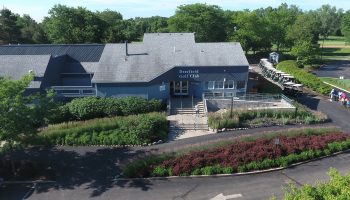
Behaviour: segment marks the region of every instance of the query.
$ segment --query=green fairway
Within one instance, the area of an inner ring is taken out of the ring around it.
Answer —
[[[323,59],[328,60],[350,60],[350,48],[326,48],[326,46],[323,50]]]
[[[329,36],[324,42],[324,47],[330,46],[331,47],[337,46],[341,47],[342,46],[350,48],[350,45],[345,42],[345,38],[342,36]],[[319,43],[321,46],[323,42],[321,38],[318,43]]]
[[[350,79],[342,79],[326,77],[320,77],[321,80],[325,82],[329,83],[338,87],[344,89],[348,91],[350,91]]]
[[[324,41],[324,45],[322,40],[319,40],[320,47],[322,47],[322,43],[323,45],[322,58],[325,60],[349,60],[350,58],[350,44],[348,44],[345,42],[345,38],[341,36],[330,36]]]

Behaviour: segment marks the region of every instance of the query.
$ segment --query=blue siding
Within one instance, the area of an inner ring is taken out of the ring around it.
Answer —
[[[149,99],[159,99],[166,100],[169,96],[169,85],[167,82],[165,85],[165,90],[161,91],[160,92],[160,88],[161,84],[154,85],[148,86],[122,86],[110,84],[106,85],[102,84],[97,84],[97,95],[100,96],[107,97],[105,96],[114,97],[118,97],[135,96],[144,98]]]
[[[159,76],[155,79],[148,83],[133,83],[97,84],[97,96],[109,96],[118,97],[133,96],[137,96],[149,99],[160,99],[164,100],[168,99],[171,93],[170,88],[170,82],[175,81],[189,81],[189,96],[193,96],[201,99],[203,92],[226,92],[230,93],[245,92],[245,90],[229,89],[216,89],[210,90],[205,84],[206,81],[214,81],[233,80],[236,88],[237,81],[244,80],[247,84],[248,80],[248,66],[243,66],[241,67],[189,67],[183,68],[177,67]],[[179,71],[182,70],[197,70],[199,71],[194,73],[195,77],[182,77]],[[161,83],[164,83],[165,87],[165,90],[160,90]]]

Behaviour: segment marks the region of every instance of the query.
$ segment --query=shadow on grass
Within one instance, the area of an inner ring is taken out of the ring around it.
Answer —
[[[339,57],[350,56],[350,52],[342,52],[342,48],[324,48],[323,51],[322,55],[324,56],[331,57]]]
[[[124,181],[120,182],[115,180],[116,177],[122,173],[122,165],[131,159],[149,153],[145,150],[134,150],[130,148],[87,147],[33,147],[23,150],[15,151],[8,155],[14,160],[28,160],[32,162],[41,169],[44,169],[41,175],[44,176],[48,176],[57,183],[51,184],[37,184],[36,193],[40,193],[47,192],[51,189],[72,189],[84,185],[85,188],[92,191],[90,195],[92,197],[99,196],[114,186],[125,187],[139,188],[144,191],[148,190],[152,187],[152,183],[146,180]]]

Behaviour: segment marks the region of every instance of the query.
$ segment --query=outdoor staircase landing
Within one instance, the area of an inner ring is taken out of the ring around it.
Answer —
[[[193,99],[193,101],[192,102],[192,98],[175,98],[177,99],[172,99],[172,105],[171,114],[168,118],[170,122],[170,130],[209,130],[209,128],[207,122],[207,118],[205,114],[203,102],[197,99]],[[197,115],[193,106],[197,105],[199,110],[200,111]]]

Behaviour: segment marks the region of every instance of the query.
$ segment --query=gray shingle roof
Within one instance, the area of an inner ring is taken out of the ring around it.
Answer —
[[[22,76],[29,73],[29,71],[33,71],[36,77],[43,77],[51,57],[50,55],[0,55],[0,76],[7,77],[9,77],[16,80],[20,79]],[[33,81],[30,86],[30,88],[39,88],[41,84],[42,83],[37,81],[35,82]]]
[[[125,56],[125,44],[107,44],[103,53],[92,81],[96,83],[139,82],[148,82],[165,72],[177,66],[185,67],[188,66],[201,66],[205,67],[210,66],[249,66],[241,46],[239,43],[195,43],[194,37],[193,33],[157,33],[153,34],[145,34],[144,43],[134,43],[128,44],[128,50],[129,56]]]
[[[0,46],[0,55],[52,55],[53,57],[57,56],[68,55],[72,58],[78,61],[83,62],[98,62],[100,58],[104,48],[104,44],[87,44],[65,45],[39,44],[41,45],[6,45]]]

